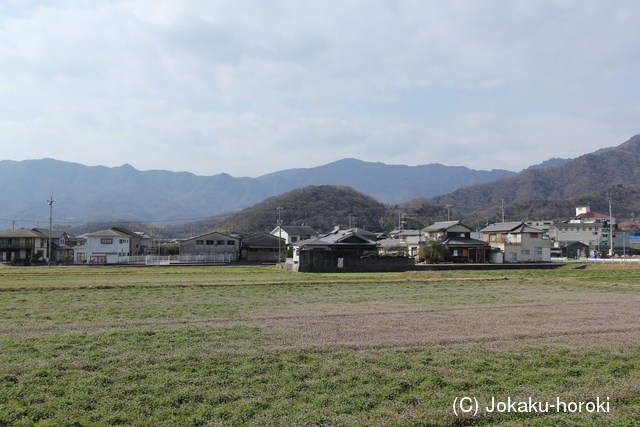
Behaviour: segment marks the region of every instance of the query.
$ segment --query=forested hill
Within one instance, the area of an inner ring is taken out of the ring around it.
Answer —
[[[269,232],[276,227],[278,219],[278,206],[282,207],[280,217],[284,225],[307,225],[320,232],[327,232],[339,225],[345,228],[350,226],[363,228],[374,231],[389,227],[388,221],[392,218],[391,209],[371,197],[346,186],[320,185],[322,186],[309,186],[293,190],[281,195],[269,197],[263,201],[241,211],[221,217],[213,217],[209,219],[170,228],[173,234],[182,235],[189,231],[196,235],[214,229],[220,229],[247,235],[263,232]]]
[[[529,168],[512,177],[503,178],[489,183],[482,183],[459,189],[447,194],[428,199],[428,204],[441,205],[451,204],[462,212],[470,212],[477,211],[501,204],[525,203],[534,200],[564,200],[573,199],[617,186],[640,185],[640,135],[636,135],[626,142],[615,148],[602,152],[584,155],[560,165],[543,168]]]

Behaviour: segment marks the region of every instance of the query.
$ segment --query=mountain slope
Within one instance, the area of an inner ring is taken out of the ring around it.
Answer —
[[[478,184],[456,190],[451,193],[431,198],[428,202],[438,205],[452,204],[463,213],[498,205],[503,201],[509,204],[535,200],[560,200],[571,199],[618,185],[633,185],[640,184],[640,135],[636,135],[616,148],[593,154],[587,154],[561,165],[538,169],[527,169],[512,177],[503,178],[490,183]]]
[[[245,235],[271,231],[276,227],[278,219],[278,207],[282,207],[280,217],[284,225],[307,225],[318,231],[328,232],[337,225],[344,227],[359,227],[374,231],[383,229],[388,223],[389,217],[394,211],[371,197],[346,186],[322,185],[295,189],[280,195],[270,197],[250,207],[229,215],[214,217],[201,221],[170,227],[170,234],[182,236],[201,234],[214,229],[220,229]]]

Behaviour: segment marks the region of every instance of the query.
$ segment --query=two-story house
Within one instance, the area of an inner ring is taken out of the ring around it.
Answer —
[[[493,258],[493,262],[546,262],[550,261],[550,251],[551,243],[549,239],[544,236],[542,230],[531,227],[522,222],[507,222],[492,224],[481,230],[483,234],[483,240],[493,248],[499,250],[502,254],[502,260]]]
[[[34,230],[51,237],[52,262],[61,262],[68,261],[73,259],[73,251],[74,241],[65,231],[53,230],[50,235],[48,229],[35,228]]]
[[[81,246],[74,247],[74,262],[82,262],[116,264],[119,257],[144,255],[147,249],[151,247],[151,238],[143,234],[136,233],[119,227],[115,227],[110,229],[95,232],[84,235],[86,242]]]
[[[488,253],[491,248],[489,244],[483,241],[471,238],[472,229],[459,221],[449,221],[437,222],[422,229],[421,232],[425,240],[435,241],[447,246],[451,252],[449,261],[458,262],[483,262],[488,259]]]
[[[48,255],[48,235],[42,233],[36,230],[21,228],[20,229],[8,231],[0,233],[0,261],[11,261],[17,259],[30,259],[33,257],[47,259]]]

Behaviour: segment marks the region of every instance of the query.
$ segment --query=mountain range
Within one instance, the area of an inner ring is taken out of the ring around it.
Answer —
[[[309,225],[319,230],[329,231],[334,225],[347,226],[351,224],[374,231],[389,231],[397,227],[402,218],[405,228],[421,228],[432,222],[459,218],[469,226],[480,227],[492,222],[509,221],[532,219],[537,220],[566,220],[573,217],[576,205],[589,205],[597,212],[608,212],[609,198],[615,215],[622,222],[640,211],[640,134],[617,147],[602,149],[575,159],[552,159],[546,163],[550,166],[536,165],[512,176],[464,187],[447,194],[428,198],[418,198],[393,206],[381,204],[375,199],[349,188],[334,186],[309,186],[267,199],[241,211],[228,215],[213,217],[195,223],[185,224],[171,230],[175,235],[187,235],[190,231],[203,232],[217,228],[232,230],[245,234],[268,231],[274,227],[276,206],[284,207],[285,223],[291,225]]]
[[[139,171],[129,165],[117,167],[89,166],[49,159],[0,162],[0,229],[8,229],[14,226],[34,227],[48,220],[49,209],[45,201],[54,196],[54,218],[56,223],[73,225],[94,221],[136,220],[148,223],[177,224],[217,216],[215,221],[206,220],[203,224],[221,223],[220,218],[229,218],[234,224],[244,224],[241,211],[273,197],[310,186],[348,186],[357,193],[363,193],[376,203],[374,215],[366,222],[375,221],[382,205],[390,210],[376,220],[389,224],[403,210],[420,214],[428,221],[446,219],[449,204],[455,215],[469,219],[494,216],[497,206],[506,204],[509,210],[518,214],[547,215],[551,212],[563,213],[566,208],[563,204],[584,200],[587,205],[591,195],[617,187],[620,194],[624,191],[627,197],[626,212],[635,208],[633,185],[640,185],[640,134],[617,147],[604,149],[573,159],[552,159],[517,173],[503,170],[481,171],[435,164],[419,166],[390,165],[345,159],[314,168],[285,170],[254,178],[235,178],[225,174],[204,177],[185,172],[155,171]],[[358,208],[342,207],[340,213],[349,215],[364,210],[365,198],[341,190],[344,197],[356,199]],[[319,194],[336,202],[339,198],[324,189],[322,193],[312,191],[297,195],[299,204],[309,194]],[[328,215],[333,202],[313,205],[313,212]],[[305,221],[305,216],[295,215],[295,221]],[[601,194],[596,196],[601,204]]]
[[[428,197],[446,193],[471,184],[490,181],[516,174],[505,170],[480,171],[462,167],[453,167],[434,164],[419,166],[389,165],[346,158],[323,166],[305,169],[291,169],[273,173],[256,178],[235,178],[227,174],[199,176],[190,173],[154,170],[142,172],[127,164],[119,167],[89,166],[50,159],[18,161],[0,161],[0,212],[1,228],[10,228],[9,220],[29,228],[35,222],[48,220],[49,208],[45,201],[54,196],[54,216],[57,223],[75,224],[93,221],[107,221],[119,219],[137,220],[147,222],[182,222],[228,212],[238,211],[272,196],[310,185],[348,185],[361,192],[368,194],[383,203],[394,204],[420,197]]]

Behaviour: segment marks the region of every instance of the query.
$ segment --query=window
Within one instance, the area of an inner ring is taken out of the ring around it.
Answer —
[[[196,245],[200,245],[198,246],[204,245],[204,240],[196,240]]]
[[[233,240],[227,240],[227,245],[232,246],[236,245],[235,244],[235,241]]]
[[[101,244],[113,244],[113,239],[111,238],[102,238],[101,240]]]
[[[530,233],[530,238],[539,238],[539,233]]]
[[[537,255],[541,256],[542,254],[542,247],[535,247],[534,250],[534,254]]]
[[[225,241],[223,240],[217,240],[217,245],[220,246],[224,245],[225,243]]]
[[[119,239],[119,243],[122,244],[127,244],[128,242],[128,240],[126,239]]]
[[[211,246],[215,245],[214,244],[214,241],[212,240],[206,240],[206,245]]]
[[[497,240],[496,238],[496,234],[490,234],[490,240],[491,242],[495,242]]]
[[[522,250],[522,254],[525,255],[530,255],[530,250]]]

